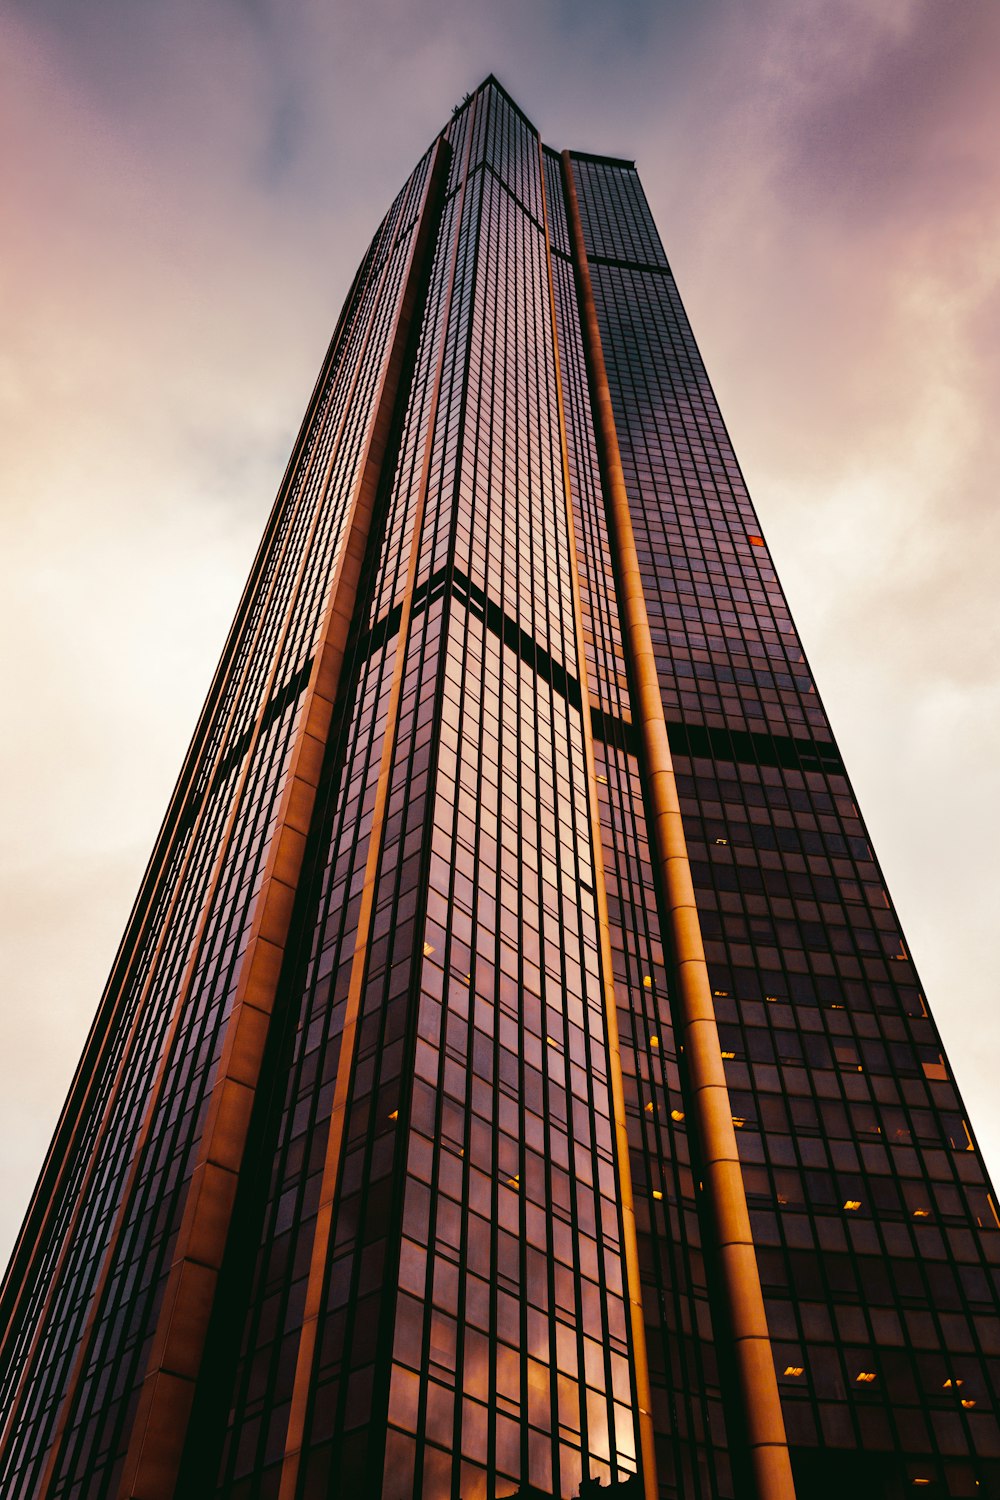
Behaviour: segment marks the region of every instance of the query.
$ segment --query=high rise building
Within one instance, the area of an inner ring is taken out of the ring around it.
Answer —
[[[632,163],[552,150],[492,78],[459,107],[389,208],[351,287],[17,1246],[2,1296],[4,1410],[0,1487],[5,1500],[203,1500],[469,1500],[607,1492],[670,1500],[1000,1497],[1000,1239],[996,1203]]]

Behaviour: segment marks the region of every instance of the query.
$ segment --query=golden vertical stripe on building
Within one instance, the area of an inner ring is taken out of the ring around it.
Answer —
[[[608,1052],[608,1076],[612,1097],[622,1223],[625,1281],[630,1318],[638,1415],[640,1467],[645,1500],[658,1500],[651,1388],[641,1292],[641,1279],[627,1131],[609,917],[593,741],[589,687],[572,498],[553,277],[543,151],[539,141],[540,169],[547,280],[551,319],[561,459],[565,495],[576,644],[581,697],[581,717],[587,772],[587,795],[595,872],[595,898],[597,907]]]
[[[265,565],[272,549],[274,534],[287,504],[289,488],[316,415],[351,313],[359,278],[357,274],[332,338],[231,627],[144,876],[95,1019],[43,1165],[0,1291],[0,1359],[8,1359],[7,1340],[16,1336],[21,1307],[32,1289],[38,1262],[46,1247],[49,1225],[60,1204],[66,1174],[102,1073],[103,1061],[109,1039],[117,1033],[120,1011],[155,907],[155,893],[168,868],[168,859],[204,750],[205,740],[232,673],[234,655]],[[86,1191],[86,1181],[79,1189],[70,1225],[64,1231],[57,1265],[50,1275],[49,1305]],[[135,1027],[134,1022],[119,1064],[119,1075],[105,1110],[100,1134],[106,1129]],[[227,744],[221,737],[212,767],[218,766]],[[188,857],[175,877],[175,892],[180,890]],[[36,1341],[46,1323],[45,1312],[36,1317]],[[162,932],[149,967],[154,967],[162,940]],[[24,1359],[25,1376],[31,1364],[31,1352]],[[164,931],[170,919],[168,912],[160,921]],[[10,1402],[10,1414],[17,1408],[18,1396]],[[93,1171],[94,1144],[87,1179]],[[197,823],[188,840],[193,847]]]
[[[168,1032],[163,1044],[157,1074],[150,1092],[125,1186],[123,1190],[102,1268],[90,1305],[90,1309],[78,1346],[75,1360],[38,1491],[39,1497],[48,1495],[58,1472],[58,1467],[71,1418],[77,1391],[84,1372],[103,1298],[114,1263],[114,1254],[127,1214],[132,1192],[155,1115],[173,1042],[184,1009],[184,1005],[196,966],[201,937],[217,886],[239,807],[241,793],[261,730],[263,702],[251,742],[244,759],[244,769],[234,795],[226,829],[221,840],[210,887],[202,907],[202,913]],[[328,461],[324,485],[329,483],[343,425],[342,421]],[[306,540],[294,595],[301,586],[311,547]],[[377,296],[374,300],[363,341],[366,345],[371,333],[378,302]],[[282,642],[295,616],[295,600],[294,596],[287,612]],[[282,658],[280,645],[276,653],[269,681],[273,682]],[[319,651],[306,698],[315,681],[323,653]],[[319,501],[310,534],[314,534],[323,506]],[[375,439],[375,421],[370,426],[369,455]],[[185,1207],[185,1217],[195,1184],[192,1178]],[[223,1212],[226,1224],[232,1206],[231,1201]],[[381,277],[387,274],[390,257],[386,258]],[[388,358],[382,382],[388,377]],[[358,371],[363,363],[363,350],[358,362]],[[277,851],[277,838],[272,851],[272,859]],[[263,695],[266,703],[270,686]],[[173,1495],[172,1487],[163,1494]],[[151,1496],[162,1492],[149,1490]],[[299,746],[304,732],[300,731]]]
[[[401,293],[346,524],[346,533],[331,585],[310,681],[303,698],[301,719],[242,970],[194,1168],[119,1489],[119,1497],[167,1500],[174,1496],[192,1402],[232,1215],[234,1200],[314,806],[370,532],[370,527],[414,314],[427,273],[442,196],[447,154],[439,142],[433,155],[412,240]]]
[[[673,999],[683,1045],[706,1192],[715,1228],[718,1262],[731,1332],[750,1461],[758,1500],[794,1500],[795,1491],[743,1181],[673,769],[640,568],[636,548],[570,153],[561,153],[570,233],[597,442],[633,708],[640,739],[660,889],[673,949],[675,976]]]
[[[0,1435],[0,1455],[4,1454],[14,1430],[24,1389],[35,1372],[34,1357],[48,1327],[48,1312],[59,1289],[65,1263],[75,1244],[74,1237],[79,1219],[87,1205],[89,1188],[103,1161],[100,1150],[115,1121],[115,1107],[120,1090],[127,1081],[127,1069],[134,1043],[145,1021],[147,1002],[157,977],[157,966],[170,935],[173,917],[184,890],[185,875],[197,850],[197,839],[203,823],[213,806],[206,792],[191,827],[187,850],[175,877],[173,892],[160,921],[160,928],[135,1005],[133,1017],[99,1126],[89,1152],[89,1157],[50,1277],[43,1307],[35,1319],[35,1328]],[[254,663],[254,647],[267,623],[267,608],[279,582],[282,561],[292,541],[295,518],[305,504],[310,479],[320,446],[317,440],[305,470],[271,578],[252,635],[252,639],[218,744],[204,785],[209,789],[231,743],[231,731],[242,707],[240,694]],[[218,856],[214,878],[203,902],[192,950],[192,966],[224,857]],[[244,770],[232,797],[231,824],[252,758],[252,747],[244,757]],[[311,416],[344,323],[342,318],[309,410]],[[280,654],[269,674],[258,710],[258,718],[266,707]],[[310,550],[305,544],[293,593],[297,592]],[[220,694],[231,673],[231,660],[216,685]],[[175,1028],[171,1025],[161,1061],[165,1061]],[[54,1193],[58,1192],[66,1160],[60,1166]],[[123,989],[131,974],[131,961],[121,981]],[[294,614],[290,608],[286,620],[285,632]],[[318,500],[313,530],[322,507]],[[179,1019],[182,1005],[178,1002],[174,1020]],[[181,996],[187,992],[187,976],[181,987]],[[301,453],[302,433],[294,451]],[[222,850],[228,846],[228,837],[223,839]]]
[[[462,167],[460,196],[454,224],[454,242],[441,324],[440,346],[429,407],[401,613],[372,818],[355,943],[314,1234],[278,1500],[295,1500],[313,1384],[314,1365],[342,1157],[348,1095],[356,1051],[360,1006],[386,818],[416,580],[420,562],[420,548],[453,293],[457,271],[470,154],[474,130],[469,124]]]
[[[77,1392],[85,1367],[107,1284],[114,1266],[114,1251],[122,1231],[163,1086],[175,1036],[180,1025],[197,962],[201,940],[219,882],[239,808],[242,793],[262,727],[262,715],[282,658],[282,647],[295,616],[296,601],[309,561],[311,539],[318,525],[323,506],[320,499],[303,549],[296,582],[286,615],[281,641],[275,656],[241,774],[233,794],[230,812],[220,845],[172,1015],[161,1050],[160,1059],[150,1092],[103,1262],[83,1328],[44,1469],[39,1495],[47,1495],[57,1471]],[[373,301],[352,383],[356,383],[374,324],[378,298]],[[323,487],[328,485],[346,418],[346,406],[328,461]],[[380,277],[388,275],[388,256]]]
[[[165,1081],[175,1037],[180,1026],[196,969],[201,942],[223,871],[255,750],[263,727],[263,714],[283,657],[283,648],[296,616],[297,600],[307,571],[311,544],[322,514],[323,498],[319,499],[305,544],[281,635],[236,787],[195,931],[160,1054],[106,1248],[63,1397],[39,1487],[39,1497],[47,1496],[57,1473],[79,1386],[82,1380],[106,1290],[114,1265],[114,1254],[128,1215],[133,1189],[139,1173]],[[376,318],[379,297],[373,297],[352,381],[352,390],[356,385]],[[324,493],[329,484],[349,410],[349,399],[345,406],[330,453],[323,482]],[[387,256],[379,280],[387,278],[390,260]]]

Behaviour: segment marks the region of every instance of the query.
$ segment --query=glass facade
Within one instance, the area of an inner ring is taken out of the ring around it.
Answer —
[[[350,292],[2,1292],[5,1497],[226,1496],[227,1500],[488,1500],[522,1494],[572,1497],[593,1480],[625,1497],[1000,1497],[1000,1223],[992,1193],[632,163],[571,154],[558,157],[492,78],[469,97],[411,175],[373,239]],[[667,897],[654,781],[672,768],[776,1389],[769,1420],[790,1453],[795,1491],[753,1462],[754,1410],[775,1388],[740,1379],[741,1292],[730,1271],[713,1151],[680,998],[687,961]],[[656,761],[632,630],[636,607],[650,638],[664,733]],[[642,602],[625,605],[627,553],[609,496],[609,435],[620,464]]]

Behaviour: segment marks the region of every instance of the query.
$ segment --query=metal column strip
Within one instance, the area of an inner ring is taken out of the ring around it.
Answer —
[[[159,960],[170,933],[170,925],[183,894],[186,874],[197,848],[197,840],[202,824],[213,808],[208,793],[203,797],[192,825],[187,850],[175,876],[173,892],[160,921],[160,932],[149,960],[145,979],[135,1002],[133,1017],[99,1127],[90,1148],[89,1156],[55,1263],[49,1275],[49,1284],[42,1308],[37,1316],[30,1345],[23,1359],[21,1372],[0,1433],[0,1453],[4,1452],[17,1420],[23,1391],[33,1372],[36,1352],[47,1331],[49,1311],[60,1288],[60,1282],[67,1259],[73,1247],[77,1224],[87,1204],[91,1183],[101,1164],[101,1152],[107,1133],[114,1126],[116,1104],[120,1090],[125,1082],[133,1048],[146,1022],[147,1002],[157,977]],[[285,535],[278,550],[277,560],[253,634],[252,640],[216,749],[205,787],[210,786],[230,747],[231,729],[241,710],[240,694],[253,665],[255,644],[266,626],[268,604],[279,583],[281,566],[292,541],[297,514],[306,504],[309,480],[319,448],[317,441],[303,476]],[[350,321],[342,316],[309,410],[308,420],[316,415],[327,372],[331,364],[341,334]],[[55,1211],[63,1174],[70,1161],[68,1149],[59,1165],[51,1203],[38,1233],[43,1234],[51,1213]],[[233,653],[227,644],[225,673],[219,668],[216,696],[221,696],[231,671]],[[196,950],[215,886],[211,884],[206,892],[194,945]],[[132,971],[132,965],[137,948],[133,950],[121,979],[120,1000]],[[272,668],[258,714],[257,730],[275,672]],[[301,453],[309,427],[305,425],[293,452],[293,459]],[[232,809],[238,805],[245,772],[232,794]],[[252,583],[262,569],[263,559],[259,554],[251,578]],[[240,609],[241,615],[252,596],[249,582]],[[88,1081],[81,1112],[85,1110],[87,1094],[96,1078],[96,1070]],[[168,1052],[173,1030],[169,1027],[163,1050],[164,1059]],[[304,543],[300,574],[308,559],[308,545]],[[246,751],[245,764],[249,766],[253,744]],[[28,1285],[26,1281],[22,1286],[22,1294],[27,1295]],[[11,1312],[12,1321],[18,1310],[19,1304]],[[316,511],[319,516],[321,502],[317,499]],[[285,629],[292,613],[290,603]],[[219,854],[216,865],[221,865],[223,855]],[[287,486],[287,473],[281,494]],[[78,1118],[73,1129],[80,1127]],[[224,836],[222,849],[228,842]]]
[[[449,321],[461,242],[461,231],[474,127],[470,122],[461,174],[460,200],[455,217],[454,244],[442,319],[441,342],[430,403],[401,615],[374,806],[350,979],[305,1299],[278,1500],[295,1500],[311,1404],[314,1363],[334,1222],[334,1209],[340,1177],[348,1098],[358,1039],[358,1024],[387,810],[416,580],[420,564],[420,551],[439,400],[447,348]]]
[[[322,498],[317,504],[309,535],[303,547],[295,586],[255,725],[230,809],[186,965],[152,1085],[101,1268],[78,1345],[39,1486],[38,1497],[47,1496],[57,1477],[79,1387],[84,1374],[114,1262],[114,1253],[123,1231],[133,1191],[162,1091],[176,1035],[181,1024],[197,964],[201,943],[221,876],[253,758],[253,751],[263,729],[263,710],[280,666],[283,646],[295,617],[296,601],[303,584],[310,557],[310,546],[323,510]],[[348,402],[329,456],[323,483],[324,494],[329,484],[346,422]],[[351,385],[355,385],[375,320],[377,296],[370,311]],[[388,256],[380,274],[383,280],[388,273]]]
[[[331,586],[311,679],[303,699],[302,720],[270,850],[259,900],[193,1173],[119,1489],[120,1497],[142,1496],[142,1500],[172,1500],[216,1288],[228,1237],[234,1201],[311,819],[358,590],[387,441],[394,414],[414,309],[426,276],[440,209],[447,152],[439,141],[434,153],[405,272],[404,284],[347,522],[348,530]]]
[[[581,700],[581,714],[588,782],[587,795],[595,872],[595,887],[608,1049],[608,1075],[611,1088],[622,1221],[626,1295],[629,1307],[638,1413],[640,1468],[645,1500],[658,1500],[651,1388],[641,1294],[641,1281],[628,1141],[607,895],[605,877],[582,610],[578,555],[575,533],[554,288],[542,142],[539,142],[540,170],[547,277],[552,330],[561,457],[566,503],[566,514],[571,564],[571,580]]]
[[[288,501],[290,485],[319,408],[324,390],[352,313],[359,277],[356,276],[327,352],[234,619],[168,807],[101,1000],[14,1249],[0,1292],[0,1359],[7,1359],[7,1339],[15,1336],[22,1305],[31,1290],[37,1264],[45,1248],[49,1224],[59,1205],[64,1175],[72,1157],[109,1042],[117,1032],[122,1001],[153,912],[158,885],[162,880],[216,711],[227,686],[239,640],[273,544],[273,538]],[[221,759],[225,743],[220,742],[215,764]],[[179,888],[183,874],[178,873],[176,884]]]
[[[669,744],[639,563],[636,548],[570,153],[562,152],[567,209],[595,425],[635,720],[638,727],[660,887],[674,952],[676,1006],[709,1202],[715,1231],[750,1458],[758,1500],[794,1500],[794,1485],[745,1193]]]

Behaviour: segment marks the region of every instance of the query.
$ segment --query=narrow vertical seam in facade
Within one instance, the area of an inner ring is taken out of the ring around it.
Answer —
[[[680,1028],[733,1343],[751,1466],[759,1500],[794,1500],[794,1485],[745,1193],[668,740],[654,652],[624,477],[570,153],[564,150],[562,158],[570,236],[579,294],[583,340],[591,387],[594,422],[622,615],[623,637],[646,776],[661,889],[673,946]]]
[[[651,1388],[641,1293],[641,1280],[629,1153],[607,895],[597,788],[586,655],[562,383],[542,145],[539,140],[539,153],[547,282],[551,320],[561,460],[565,493],[575,634],[579,668],[581,715],[587,773],[587,797],[593,853],[608,1054],[608,1078],[612,1099],[622,1222],[626,1288],[630,1317],[638,1414],[640,1469],[645,1500],[658,1500]]]
[[[328,1269],[335,1205],[341,1168],[349,1086],[354,1067],[363,986],[388,803],[415,589],[439,400],[447,349],[448,328],[461,239],[461,230],[473,130],[469,127],[462,171],[462,189],[455,217],[454,243],[441,327],[441,344],[430,403],[407,572],[369,842],[324,1162],[321,1187],[305,1296],[279,1490],[279,1500],[295,1500],[313,1386],[313,1368]],[[442,155],[450,150],[442,136],[437,148]]]

